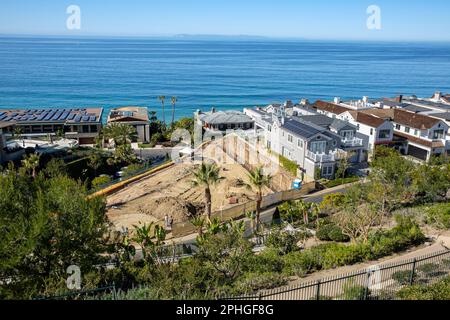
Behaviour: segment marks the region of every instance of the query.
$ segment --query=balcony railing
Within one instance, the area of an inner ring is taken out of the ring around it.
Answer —
[[[339,160],[348,155],[348,152],[345,151],[341,149],[337,149],[327,154],[319,154],[308,150],[306,154],[306,157],[316,163],[330,162],[334,162]]]
[[[363,146],[363,140],[359,138],[354,138],[350,139],[342,139],[342,145],[345,147],[356,147]]]
[[[307,151],[306,156],[309,159],[315,162],[315,163],[330,162],[334,162],[335,160],[336,159],[334,154],[333,153],[329,154],[321,154],[315,153],[311,151]]]

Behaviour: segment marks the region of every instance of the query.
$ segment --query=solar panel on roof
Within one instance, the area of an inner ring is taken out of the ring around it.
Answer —
[[[83,122],[85,122],[89,121],[89,116],[83,116],[82,119]]]
[[[79,115],[77,115],[74,120],[76,122],[80,122],[81,118],[81,116]]]
[[[2,115],[0,115],[0,121],[4,119],[5,117],[6,119],[6,115],[4,114]]]
[[[41,121],[46,117],[47,113],[45,112],[42,113],[42,115],[41,113],[37,119],[39,121]]]
[[[5,118],[4,121],[10,121],[12,118],[9,116]]]
[[[58,120],[62,113],[61,111],[57,111],[53,117],[52,116],[51,120]]]
[[[67,120],[73,120],[75,118],[76,114],[72,113],[68,116]]]
[[[96,120],[96,116],[90,116],[89,121],[91,122],[95,122]]]
[[[53,116],[55,113],[55,111],[51,111],[51,112],[47,114],[47,116],[43,119],[46,121],[50,120]]]
[[[68,118],[69,112],[65,111],[66,112],[63,112],[60,118],[58,119],[62,121],[66,120],[67,116]]]

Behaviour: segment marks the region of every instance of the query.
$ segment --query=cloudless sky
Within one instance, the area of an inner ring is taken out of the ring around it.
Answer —
[[[0,0],[0,34],[66,35],[119,36],[166,36],[181,34],[253,35],[275,37],[297,37],[313,39],[354,39],[377,40],[415,40],[450,41],[450,1],[445,0],[320,0],[110,0]],[[73,31],[66,28],[67,13],[66,8],[73,3],[81,8],[81,30]],[[366,11],[369,5],[377,5],[381,8],[382,30],[368,30],[366,26],[368,15]]]

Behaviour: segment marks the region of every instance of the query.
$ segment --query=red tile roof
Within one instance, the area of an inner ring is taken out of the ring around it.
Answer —
[[[313,104],[313,108],[315,108],[324,111],[330,112],[338,115],[350,110],[352,110],[351,109],[332,103],[327,102],[319,100]]]
[[[349,112],[355,120],[356,121],[363,124],[367,125],[371,127],[376,128],[382,125],[386,120],[383,119],[372,115],[357,111],[349,111]]]
[[[392,120],[397,123],[406,126],[414,128],[423,130],[432,128],[435,125],[441,120],[432,117],[411,112],[400,109],[370,109],[362,111],[362,112],[384,119],[388,120]]]

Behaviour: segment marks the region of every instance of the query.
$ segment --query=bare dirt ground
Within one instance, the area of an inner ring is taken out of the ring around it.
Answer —
[[[116,228],[127,227],[132,230],[134,225],[143,223],[162,222],[166,214],[173,217],[174,223],[187,221],[193,215],[204,212],[204,187],[192,187],[193,176],[191,172],[200,165],[199,161],[194,162],[187,160],[132,184],[107,198],[108,211],[107,216]],[[224,179],[216,186],[212,188],[212,210],[214,211],[227,208],[237,203],[243,203],[254,198],[254,192],[246,187],[248,171],[241,165],[235,162],[229,157],[218,150],[212,143],[204,152],[204,156],[215,160],[221,169],[220,174]],[[264,195],[273,192],[269,189],[264,189]]]

